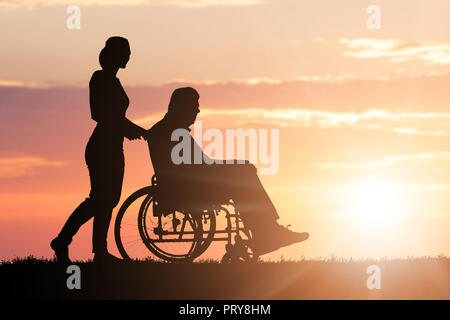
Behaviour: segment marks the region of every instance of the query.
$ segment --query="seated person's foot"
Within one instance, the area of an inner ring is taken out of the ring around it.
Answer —
[[[50,244],[51,248],[54,250],[57,262],[63,263],[65,264],[69,264],[72,262],[71,261],[68,255],[68,245],[62,242],[60,238],[56,237],[58,238],[53,239]]]
[[[295,243],[304,241],[309,238],[309,234],[306,232],[295,232],[290,230],[286,227],[277,224],[274,228],[267,230],[264,234],[260,233],[253,238],[251,246],[253,251],[256,255],[262,255],[271,252],[275,251],[282,247],[288,246]]]
[[[280,242],[280,247],[288,246],[289,245],[307,240],[309,237],[309,233],[305,232],[295,232],[288,229],[289,228],[281,225],[278,225],[277,228],[278,229],[274,235],[277,237]]]
[[[277,242],[278,241],[274,241],[269,237],[265,236],[257,237],[259,236],[254,236],[251,241],[250,246],[253,252],[256,256],[260,256],[274,251],[278,250],[280,247]]]
[[[113,255],[108,252],[104,252],[100,253],[95,253],[93,261],[95,262],[93,263],[116,263],[122,261],[122,260]]]

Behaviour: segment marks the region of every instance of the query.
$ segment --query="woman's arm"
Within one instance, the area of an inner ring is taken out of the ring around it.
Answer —
[[[127,118],[125,118],[124,121],[124,135],[130,140],[132,140],[137,139],[142,137],[146,138],[147,132],[147,130],[135,124]]]

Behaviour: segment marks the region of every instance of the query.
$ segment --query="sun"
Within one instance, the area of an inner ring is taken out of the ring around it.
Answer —
[[[397,217],[399,213],[399,199],[398,188],[396,185],[387,183],[366,183],[362,184],[359,184],[352,187],[351,197],[350,202],[351,200],[352,214],[357,218],[362,219],[367,222],[373,223],[392,219]]]

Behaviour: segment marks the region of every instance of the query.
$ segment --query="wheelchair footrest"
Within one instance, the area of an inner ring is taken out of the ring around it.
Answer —
[[[240,261],[255,261],[259,258],[252,253],[250,251],[249,241],[243,239],[238,235],[236,235],[234,244],[228,242],[225,247],[226,252],[222,259],[222,263],[226,263]]]

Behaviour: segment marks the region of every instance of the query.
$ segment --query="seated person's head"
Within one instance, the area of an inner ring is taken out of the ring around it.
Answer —
[[[199,95],[197,91],[191,87],[184,87],[175,89],[171,96],[168,108],[168,114],[173,118],[178,120],[176,121],[182,125],[187,127],[194,123],[198,113],[200,112],[199,107]]]

